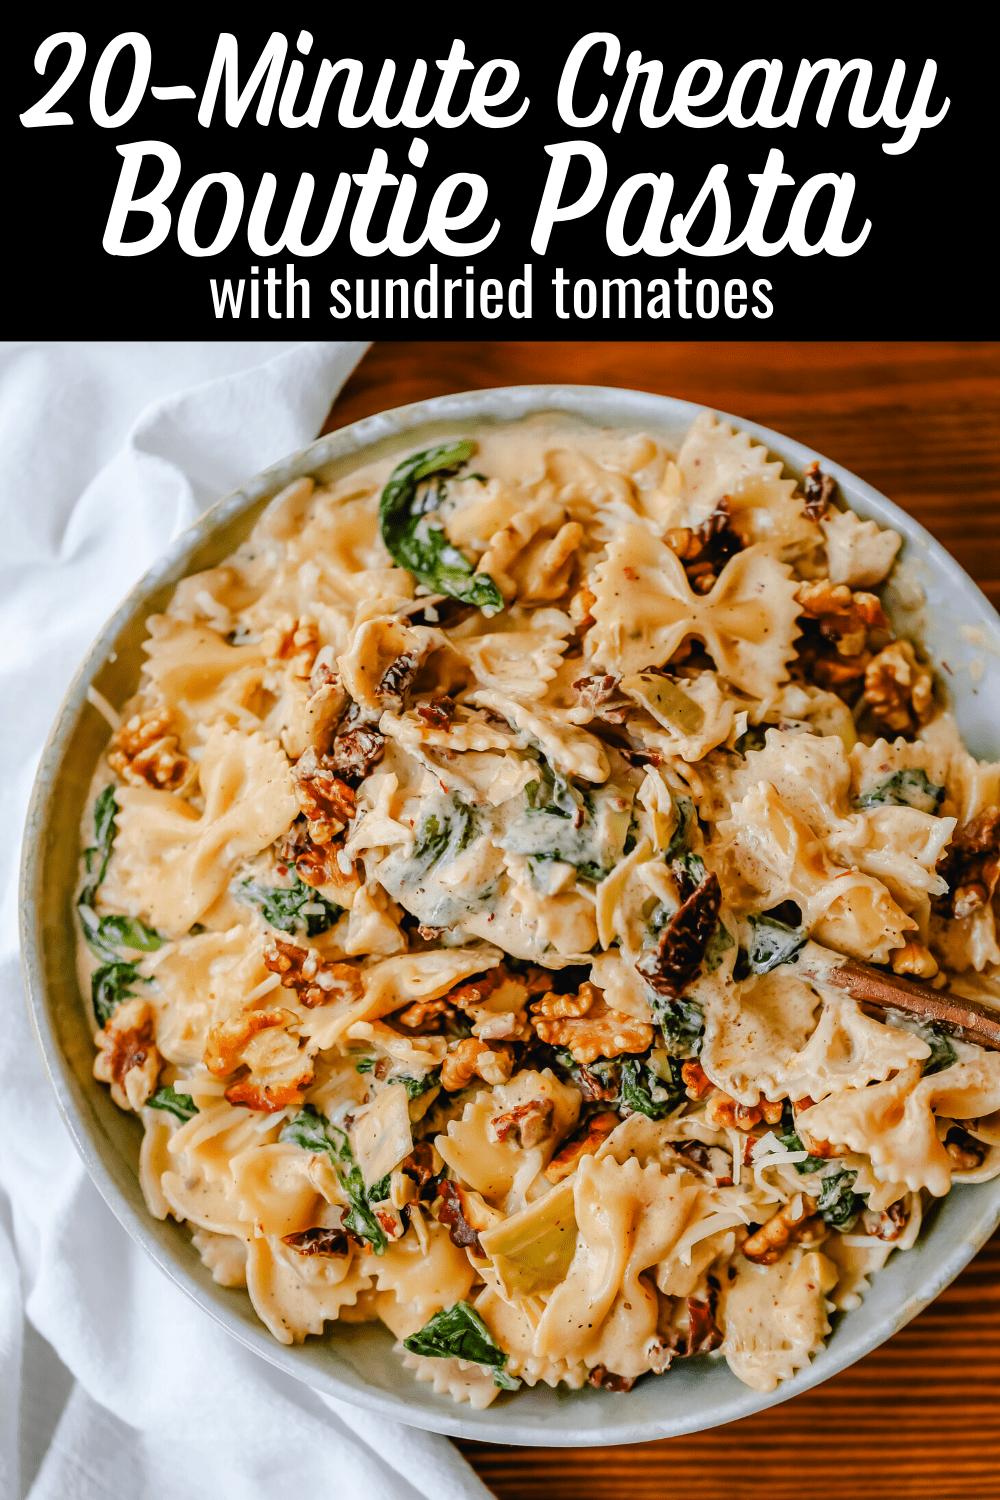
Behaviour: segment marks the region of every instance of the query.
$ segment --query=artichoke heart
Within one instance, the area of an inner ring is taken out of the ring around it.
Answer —
[[[664,727],[686,735],[697,733],[703,725],[705,716],[703,708],[685,693],[669,678],[658,673],[640,672],[623,675],[620,684],[621,690],[650,712],[656,721]]]

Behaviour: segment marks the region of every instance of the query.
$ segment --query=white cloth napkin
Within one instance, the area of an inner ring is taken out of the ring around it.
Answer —
[[[451,1443],[321,1396],[245,1350],[173,1286],[129,1239],[86,1176],[50,1096],[24,1006],[16,927],[18,851],[28,798],[42,743],[75,668],[105,618],[169,541],[213,500],[314,437],[365,344],[0,344],[0,1007],[0,1498],[40,1500],[275,1500],[276,1496],[484,1500],[488,1493]]]

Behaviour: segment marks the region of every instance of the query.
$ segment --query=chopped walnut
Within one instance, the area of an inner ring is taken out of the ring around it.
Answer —
[[[746,1239],[741,1248],[745,1258],[758,1264],[770,1265],[778,1261],[789,1243],[796,1242],[804,1235],[811,1238],[812,1232],[816,1227],[811,1221],[816,1209],[816,1201],[805,1193],[798,1193],[769,1220]]]
[[[532,991],[524,976],[513,976],[505,966],[501,965],[456,987],[444,998],[449,1005],[464,1012],[472,1021],[473,1036],[486,1040],[525,1040],[531,1032],[523,1007]],[[505,989],[504,1009],[492,1009],[492,998],[499,989]]]
[[[508,1081],[513,1070],[514,1056],[509,1044],[501,1043],[494,1047],[479,1039],[468,1038],[459,1042],[446,1058],[441,1069],[441,1085],[447,1092],[455,1092],[467,1086],[474,1076],[479,1076],[487,1084],[496,1085]]]
[[[139,1111],[155,1088],[162,1060],[153,1040],[153,1010],[148,1000],[134,996],[120,1005],[102,1030],[97,1033],[95,1043],[100,1050],[94,1060],[93,1073],[96,1080],[109,1084],[112,1099],[121,1108]]]
[[[987,808],[974,819],[957,829],[937,864],[937,872],[948,884],[948,892],[936,900],[935,905],[942,914],[963,918],[989,903],[996,888],[1000,869],[1000,807]]]
[[[442,1021],[453,1020],[455,1013],[447,998],[432,1000],[420,1000],[414,1002],[404,1009],[396,1013],[395,1020],[416,1034],[427,1034],[438,1029]]]
[[[581,678],[573,683],[573,688],[577,691],[580,705],[590,711],[592,717],[610,724],[622,725],[636,706],[631,699],[618,691],[620,679],[617,675],[607,674]]]
[[[204,1056],[205,1067],[214,1075],[221,1077],[233,1072],[238,1065],[244,1050],[254,1036],[267,1029],[286,1026],[296,1019],[291,1011],[282,1010],[248,1010],[213,1024],[207,1034]]]
[[[505,1142],[513,1133],[518,1144],[525,1149],[531,1149],[547,1137],[550,1132],[553,1104],[551,1099],[529,1101],[493,1118],[487,1126],[487,1137],[496,1143]]]
[[[293,768],[293,779],[298,805],[305,815],[310,840],[316,845],[327,845],[336,835],[344,830],[355,814],[355,795],[353,790],[335,774],[333,762],[327,756],[319,757],[311,746],[303,754]]]
[[[796,1132],[799,1136],[804,1149],[811,1155],[825,1160],[843,1157],[851,1154],[849,1149],[846,1145],[832,1143],[826,1140],[819,1140],[812,1137],[808,1130],[808,1126],[799,1122],[797,1115],[807,1107],[799,1100],[796,1107]]]
[[[350,963],[323,961],[316,950],[301,947],[278,938],[271,938],[264,947],[264,961],[267,968],[280,976],[282,986],[295,991],[298,1002],[309,1009],[337,1000],[354,1001],[360,999],[363,993],[363,986],[358,968]]]
[[[158,710],[134,715],[114,732],[108,755],[108,763],[128,784],[149,786],[168,791],[177,791],[187,779],[191,770],[190,760],[179,748],[177,737],[171,731],[172,720],[168,710]]]
[[[447,1003],[454,1008],[467,1011],[471,1008],[481,1006],[496,989],[509,978],[507,970],[501,965],[457,986],[446,997]]]
[[[531,1005],[531,1013],[544,1018],[577,1018],[587,1014],[602,997],[602,993],[592,982],[586,981],[581,985],[577,994],[561,994],[549,991]]]
[[[978,1169],[985,1159],[987,1148],[983,1143],[978,1141],[959,1126],[953,1126],[948,1130],[945,1140],[945,1149],[949,1157],[952,1171],[968,1172]]]
[[[302,1091],[312,1082],[313,1074],[310,1069],[296,1078],[264,1082],[249,1076],[238,1080],[225,1090],[225,1098],[231,1105],[246,1107],[252,1110],[267,1113],[273,1113],[284,1109],[293,1103],[301,1102]]]
[[[297,821],[276,847],[278,859],[293,867],[304,883],[316,889],[331,889],[331,898],[348,907],[361,885],[355,862],[345,856],[346,871],[340,862],[344,851],[344,839],[341,835],[324,844],[315,844],[309,836],[305,822]]]
[[[281,1242],[303,1255],[313,1255],[318,1254],[344,1256],[350,1252],[350,1241],[347,1234],[340,1229],[320,1227],[316,1227],[283,1236]]]
[[[609,1110],[590,1116],[583,1134],[565,1144],[553,1157],[543,1173],[551,1183],[558,1183],[575,1171],[582,1157],[595,1154],[620,1122],[618,1115]]]
[[[846,657],[838,654],[836,648],[817,634],[813,636],[804,635],[797,644],[798,654],[796,669],[825,689],[839,694],[852,701],[856,695],[857,685],[862,678],[872,658],[871,652],[866,649],[856,656]]]
[[[835,585],[826,579],[806,582],[800,585],[796,597],[806,617],[818,621],[821,636],[833,643],[838,655],[853,659],[865,650],[868,630],[887,630],[888,624],[877,597],[869,593],[851,591],[846,584]]]
[[[683,564],[690,586],[695,593],[704,594],[710,592],[725,564],[734,555],[743,549],[743,541],[732,528],[728,497],[723,496],[714,512],[696,528],[674,528],[666,532],[664,540]]]
[[[686,1092],[688,1097],[695,1100],[700,1099],[713,1088],[712,1082],[705,1074],[700,1064],[693,1060],[683,1062],[681,1070],[682,1079],[686,1086]]]
[[[908,939],[902,948],[893,951],[891,957],[892,968],[895,973],[926,979],[934,977],[938,972],[939,966],[927,947],[916,939]]]
[[[803,472],[803,489],[805,500],[803,511],[810,520],[817,522],[823,517],[837,489],[836,481],[831,476],[821,473],[818,459],[809,464]]]
[[[889,644],[870,661],[865,672],[864,703],[872,718],[883,728],[900,734],[913,733],[929,718],[932,709],[933,681],[930,670],[917,661],[913,646],[906,640],[898,640]]]
[[[576,1062],[586,1065],[600,1057],[611,1058],[627,1053],[644,1053],[653,1043],[653,1028],[650,1024],[608,1007],[601,992],[589,982],[584,982],[576,996],[548,994],[532,1005],[535,1030],[540,1040],[550,1045],[567,1048]]]
[[[572,596],[569,606],[569,612],[571,620],[584,630],[588,629],[595,623],[590,612],[592,607],[596,602],[596,596],[587,584],[583,584],[579,590]]]
[[[725,1094],[720,1092],[709,1099],[705,1114],[706,1122],[713,1128],[735,1128],[747,1132],[763,1119],[768,1125],[780,1123],[782,1112],[782,1102],[772,1102],[761,1097],[756,1106],[746,1106],[738,1103]]]
[[[865,1233],[883,1240],[894,1241],[902,1235],[908,1221],[908,1217],[902,1201],[897,1201],[889,1206],[886,1210],[878,1211],[866,1208],[862,1212],[862,1221]]]
[[[721,906],[721,889],[715,872],[709,872],[699,886],[684,902],[663,931],[657,948],[641,955],[635,966],[655,992],[670,998],[680,998],[698,973],[708,943],[716,927]]]

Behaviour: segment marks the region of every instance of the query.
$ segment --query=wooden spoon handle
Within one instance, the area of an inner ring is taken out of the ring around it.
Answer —
[[[822,961],[810,965],[809,949],[819,945],[810,944],[801,956],[804,972],[821,981],[844,989],[865,1008],[883,1012],[888,1009],[904,1012],[919,1020],[935,1024],[951,1034],[986,1048],[1000,1050],[1000,1011],[977,1001],[957,998],[923,983],[890,973],[853,959],[837,960],[835,955],[824,953]]]

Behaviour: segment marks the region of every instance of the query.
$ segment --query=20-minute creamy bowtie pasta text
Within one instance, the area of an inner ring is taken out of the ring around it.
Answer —
[[[140,1174],[151,1214],[185,1221],[216,1281],[247,1288],[260,1318],[283,1343],[320,1333],[328,1320],[385,1322],[416,1377],[479,1407],[522,1382],[623,1389],[681,1357],[714,1352],[746,1383],[767,1391],[807,1361],[894,1249],[911,1246],[931,1199],[1000,1172],[1000,1055],[891,1009],[877,1019],[828,977],[847,956],[990,1003],[1000,968],[991,902],[1000,862],[999,768],[967,754],[914,644],[894,637],[876,590],[895,566],[900,537],[847,511],[815,465],[799,485],[758,444],[703,415],[674,456],[654,438],[541,418],[372,464],[324,488],[305,478],[277,497],[226,564],[184,580],[149,629],[146,670],[93,782],[80,898],[81,974],[94,1005],[97,1076],[145,1125]]]

